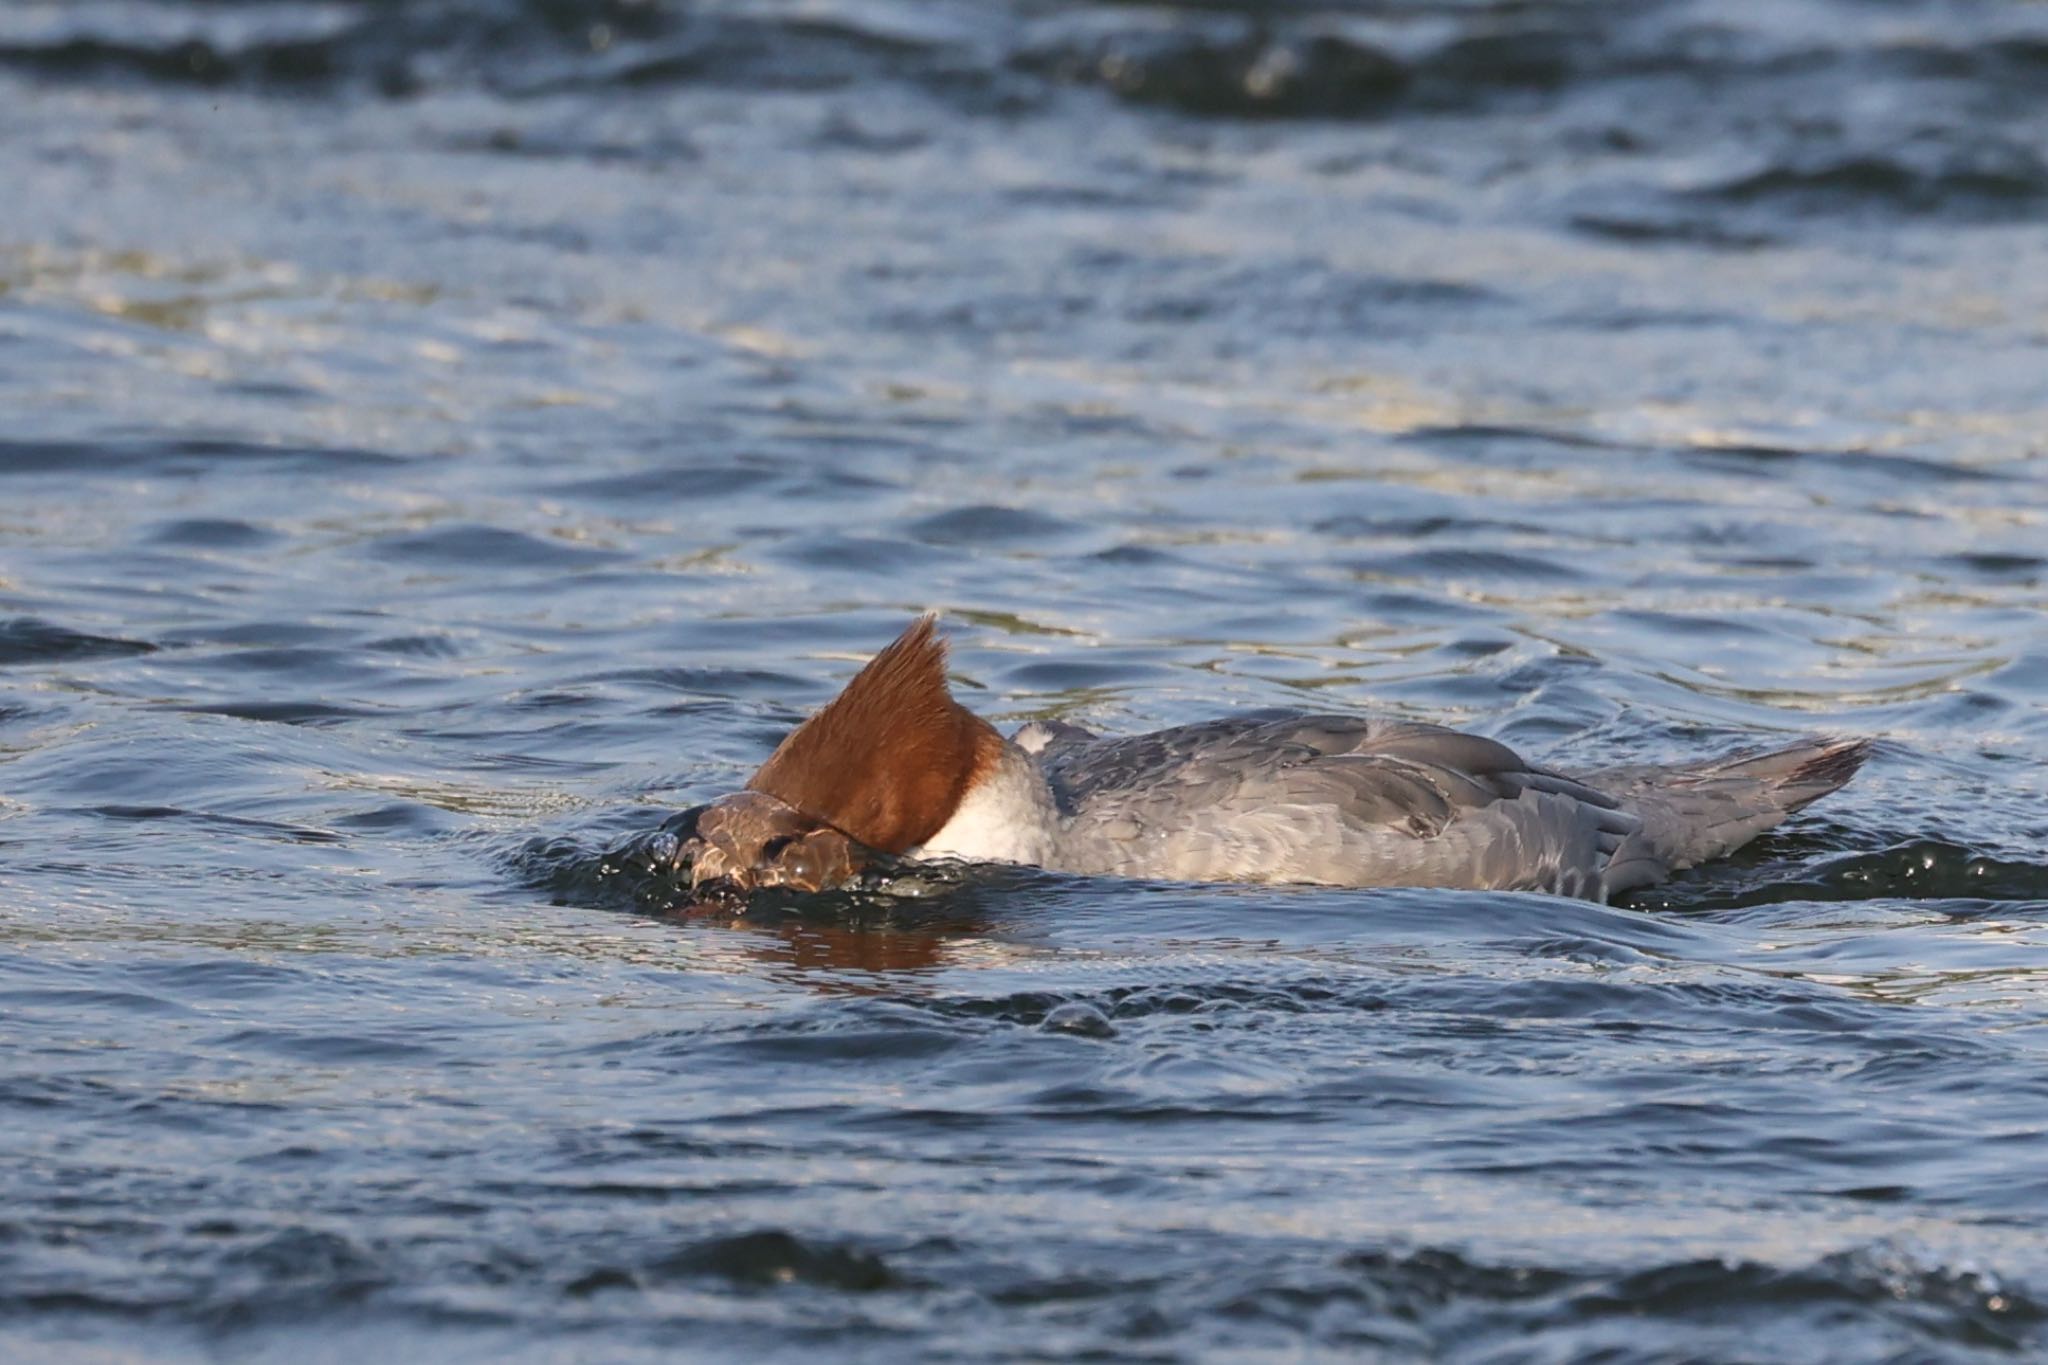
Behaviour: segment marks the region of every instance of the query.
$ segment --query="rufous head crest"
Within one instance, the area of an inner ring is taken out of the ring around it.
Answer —
[[[1003,742],[993,728],[952,699],[945,678],[946,645],[935,633],[935,616],[922,616],[864,666],[831,702],[788,735],[746,785],[828,823],[870,847],[897,854],[923,844],[951,818],[969,787],[1000,759]]]

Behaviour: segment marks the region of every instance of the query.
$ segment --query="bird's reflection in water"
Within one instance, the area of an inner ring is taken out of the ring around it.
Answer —
[[[950,918],[937,923],[906,924],[890,920],[852,920],[830,916],[792,915],[771,919],[748,915],[692,919],[744,937],[736,946],[739,957],[761,965],[777,980],[827,994],[872,995],[899,993],[909,984],[905,977],[934,972],[953,963],[956,948],[978,941],[985,926]]]
[[[839,994],[885,994],[904,990],[906,978],[956,965],[968,948],[985,942],[993,926],[973,888],[955,884],[928,898],[898,900],[867,893],[779,893],[755,896],[743,903],[680,903],[662,909],[662,917],[736,937],[735,955],[763,966],[776,978],[817,991]]]
[[[807,978],[819,973],[854,973],[843,985],[848,989],[886,989],[884,983],[862,982],[859,974],[929,972],[946,964],[950,944],[973,930],[952,924],[945,927],[819,923],[795,918],[768,929],[760,945],[750,949],[748,955],[763,963]]]

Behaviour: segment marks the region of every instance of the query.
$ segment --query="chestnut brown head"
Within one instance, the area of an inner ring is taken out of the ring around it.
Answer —
[[[813,815],[872,848],[899,855],[924,843],[954,815],[969,789],[1002,759],[1003,741],[994,728],[952,699],[946,682],[946,643],[935,634],[935,618],[926,614],[871,659],[828,704],[786,737],[746,786]]]
[[[678,871],[686,871],[693,893],[704,901],[739,900],[760,889],[783,888],[799,891],[820,891],[846,886],[883,860],[882,856],[836,828],[764,793],[743,790],[693,810],[672,824],[679,841],[672,856]]]
[[[935,633],[933,617],[925,615],[869,661],[830,703],[789,734],[741,790],[671,821],[676,871],[687,869],[693,891],[705,902],[734,901],[767,887],[816,892],[844,886],[912,851],[945,825],[973,783],[1001,758],[1003,743],[992,727],[955,702],[946,685],[944,642]]]

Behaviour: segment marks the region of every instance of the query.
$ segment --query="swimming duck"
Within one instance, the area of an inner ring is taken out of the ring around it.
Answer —
[[[1825,738],[1675,765],[1624,765],[1573,775],[1530,763],[1502,742],[1430,724],[1321,711],[1266,710],[1127,737],[1104,737],[1065,722],[1031,721],[1008,738],[956,701],[946,683],[946,646],[927,614],[874,656],[831,702],[791,732],[741,790],[671,820],[671,864],[701,897],[730,899],[767,886],[816,891],[846,885],[897,859],[1027,864],[1071,873],[1171,880],[1538,891],[1602,902],[1733,850],[1850,780],[1869,754],[1868,740]]]

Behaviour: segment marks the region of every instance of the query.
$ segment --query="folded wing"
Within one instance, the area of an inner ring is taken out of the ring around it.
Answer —
[[[1607,863],[1640,822],[1595,787],[1532,766],[1497,741],[1429,725],[1322,714],[1267,712],[1120,740],[1101,740],[1069,726],[1026,727],[1018,742],[1039,753],[1063,810],[1074,822],[1069,845],[1084,864],[1072,870],[1136,876],[1387,886],[1538,890],[1599,899]]]

